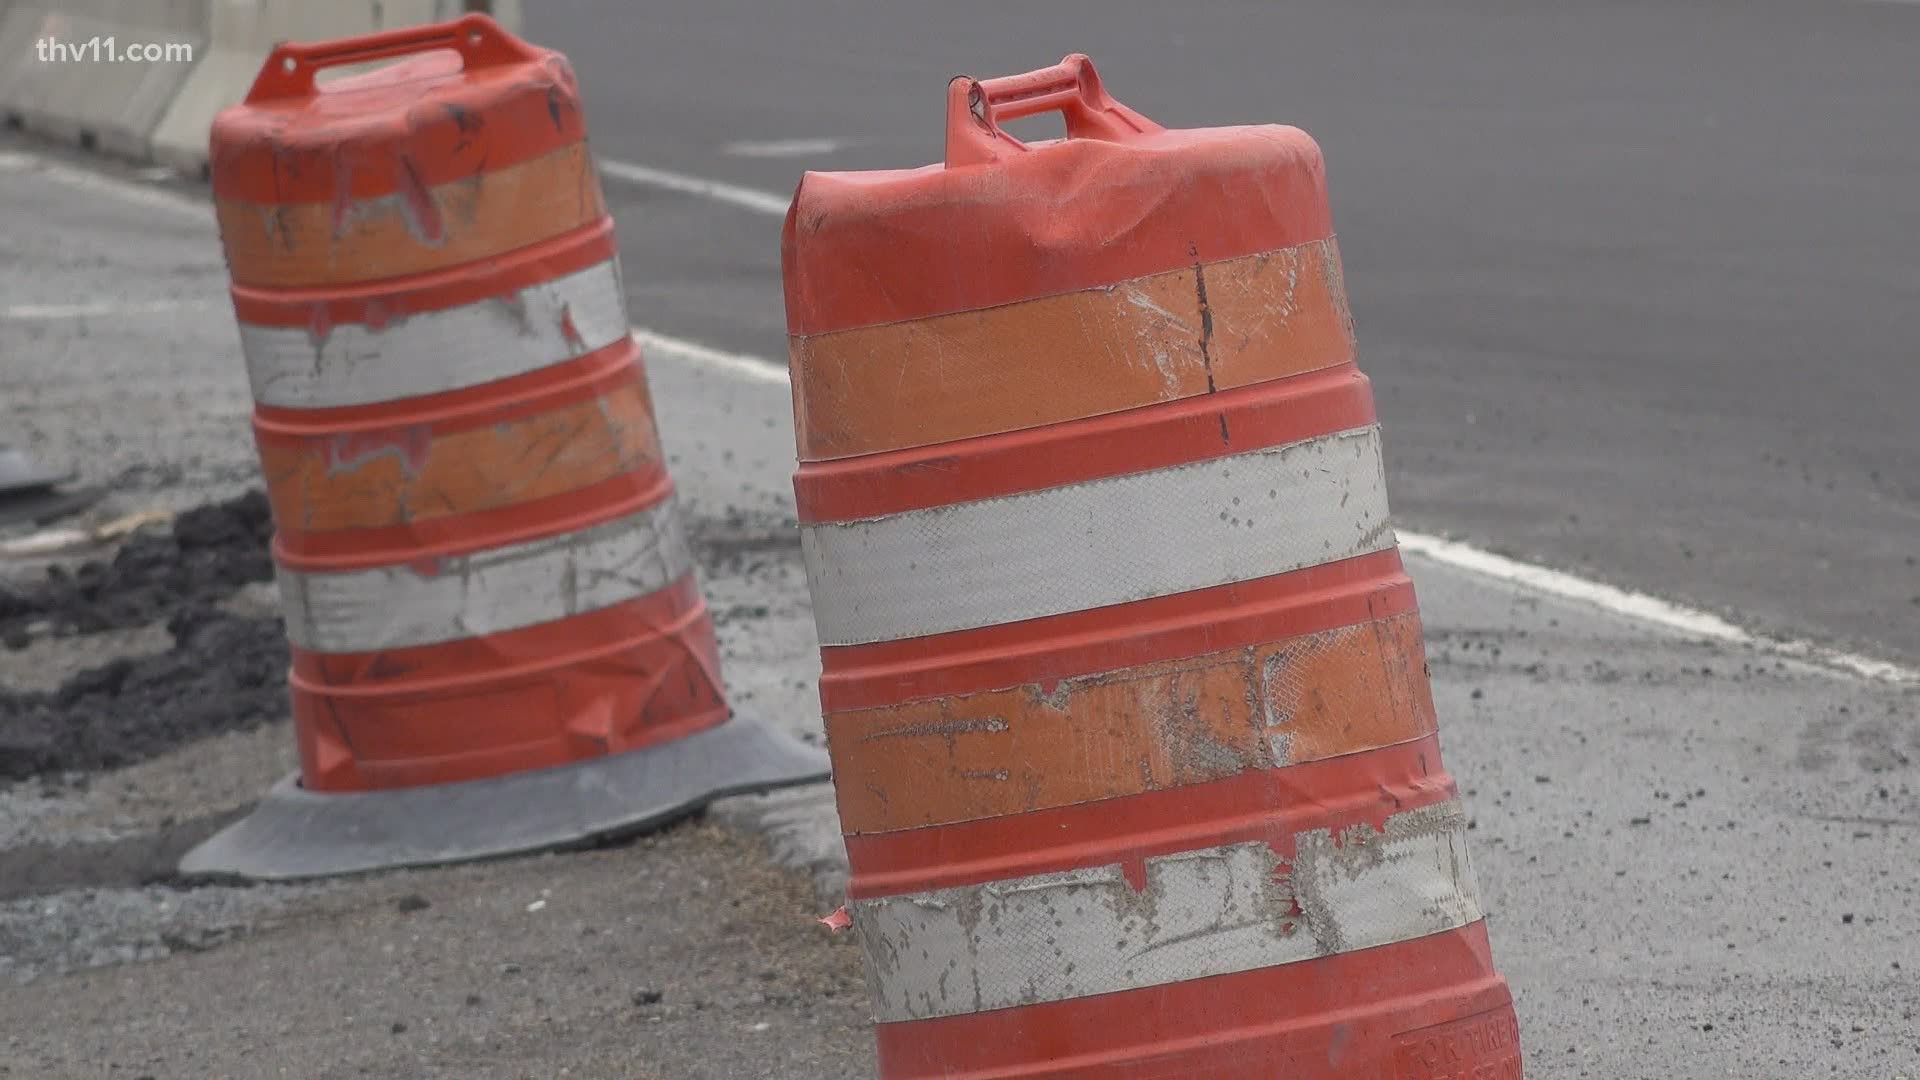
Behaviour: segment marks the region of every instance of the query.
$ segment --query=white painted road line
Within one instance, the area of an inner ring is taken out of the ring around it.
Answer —
[[[599,159],[599,167],[603,176],[638,185],[686,193],[770,215],[784,217],[791,198],[759,190],[614,160]]]
[[[1538,592],[1578,602],[1639,621],[1658,625],[1689,637],[1755,649],[1784,658],[1795,659],[1879,681],[1920,685],[1920,671],[1868,656],[1832,649],[1804,640],[1776,639],[1759,636],[1709,612],[1681,605],[1648,594],[1623,589],[1545,567],[1501,556],[1466,544],[1424,534],[1399,531],[1402,549],[1450,566]]]
[[[789,384],[789,376],[785,367],[763,358],[727,352],[644,328],[635,328],[634,336],[644,349],[669,353],[740,378],[785,386]]]
[[[801,138],[770,140],[744,140],[729,142],[723,146],[723,151],[732,156],[756,158],[782,158],[829,154],[856,144],[858,140],[830,137],[818,138]]]
[[[190,309],[205,309],[217,306],[214,301],[168,299],[147,301],[99,301],[80,303],[14,305],[0,309],[0,321],[54,321],[81,318],[98,318],[145,315]]]

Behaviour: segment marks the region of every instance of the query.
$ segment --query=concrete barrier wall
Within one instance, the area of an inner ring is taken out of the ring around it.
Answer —
[[[199,65],[208,48],[207,0],[15,0],[0,18],[0,112],[11,123],[39,133],[133,157],[148,157],[151,136],[172,101]],[[186,46],[193,59],[125,60],[97,59],[89,43],[98,36],[103,54],[109,38],[118,52],[133,46]],[[84,51],[84,59],[42,59],[37,44],[50,39]]]
[[[242,101],[270,50],[281,41],[313,41],[454,18],[473,7],[464,0],[199,0],[209,6],[211,47],[172,100],[152,137],[153,158],[193,175],[205,173],[210,124],[219,111]],[[519,30],[521,0],[494,0],[483,6],[509,30]]]
[[[216,113],[242,100],[269,51],[280,42],[321,40],[453,18],[472,8],[486,10],[512,31],[520,27],[521,0],[233,0],[0,0],[0,119],[27,130],[136,159],[157,160],[195,175],[205,172],[208,131]],[[111,61],[97,58],[90,42],[97,37],[122,52],[132,46],[186,46],[192,59]],[[82,59],[42,59],[38,43],[52,39],[84,51]]]

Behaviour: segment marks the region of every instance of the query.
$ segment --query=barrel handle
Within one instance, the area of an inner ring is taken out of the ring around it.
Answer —
[[[318,92],[315,82],[316,72],[329,67],[394,58],[437,49],[453,50],[462,55],[464,70],[537,60],[539,53],[484,14],[474,13],[449,22],[396,28],[344,39],[313,43],[282,42],[272,51],[244,101],[249,104],[312,96]]]
[[[1088,56],[1072,53],[1056,65],[1022,74],[982,80],[960,75],[949,83],[945,159],[947,168],[1000,161],[1031,148],[1000,128],[1001,121],[1055,111],[1062,113],[1068,137],[1120,141],[1164,129],[1108,96]]]

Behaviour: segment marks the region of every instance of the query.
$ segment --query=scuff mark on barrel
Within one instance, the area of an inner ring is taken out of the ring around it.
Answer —
[[[1165,755],[1169,786],[1185,786],[1266,766],[1256,746],[1242,740],[1237,744],[1222,737],[1222,732],[1237,725],[1229,702],[1219,702],[1213,715],[1207,711],[1217,703],[1202,701],[1207,672],[1186,672],[1174,670],[1160,686],[1153,680],[1140,680],[1137,704],[1155,728],[1155,742]],[[1242,657],[1249,657],[1252,650],[1243,650]],[[1244,718],[1237,723],[1244,732]]]
[[[536,336],[536,331],[532,321],[526,291],[515,291],[495,298],[491,302],[493,310],[501,314],[517,336],[530,337]]]
[[[484,126],[484,117],[456,102],[441,102],[441,108],[453,122],[460,136],[452,151],[456,153],[473,144],[473,136],[478,134]]]
[[[418,169],[411,157],[403,154],[400,158],[402,177],[399,194],[399,203],[403,220],[410,235],[430,247],[442,246],[446,238],[444,221],[437,201],[433,193],[420,176]]]
[[[559,329],[571,355],[579,356],[588,350],[583,336],[578,329],[573,318],[571,303],[563,303],[560,310]]]
[[[324,301],[316,301],[310,305],[307,329],[308,338],[314,352],[312,372],[316,378],[321,374],[324,364],[323,354],[334,327],[330,305]]]
[[[291,253],[296,247],[294,241],[295,231],[290,220],[294,208],[288,204],[278,204],[260,208],[263,233],[284,253]]]
[[[1324,241],[1326,254],[1321,267],[1328,293],[1336,307],[1347,340],[1350,344],[1354,339],[1354,329],[1349,298],[1344,286],[1343,262],[1336,239],[1331,237]]]
[[[341,238],[354,218],[354,202],[352,195],[353,162],[344,148],[336,148],[333,154],[334,178],[334,197],[332,203],[332,226],[331,239],[336,240]]]
[[[865,736],[861,741],[868,742],[884,739],[904,737],[908,738],[939,737],[950,741],[957,735],[980,732],[999,733],[1007,731],[1010,727],[1004,718],[996,716],[975,718],[957,718],[877,730]]]
[[[418,424],[400,428],[340,434],[327,438],[324,449],[324,459],[329,476],[356,470],[374,461],[391,458],[399,462],[403,474],[410,478],[417,476],[426,466],[432,447],[432,434],[429,425]]]
[[[1213,313],[1209,302],[1205,277],[1205,268],[1198,255],[1197,246],[1189,244],[1189,254],[1194,260],[1195,284],[1200,323],[1199,349],[1206,376],[1207,393],[1211,395],[1218,392],[1213,366],[1211,351],[1214,331]],[[1223,410],[1218,417],[1223,444],[1231,444],[1231,438],[1226,414]]]
[[[1373,941],[1378,931],[1353,926],[1331,894],[1337,885],[1353,882],[1395,857],[1390,848],[1423,839],[1451,838],[1465,829],[1465,808],[1456,798],[1390,815],[1380,830],[1362,822],[1347,826],[1337,834],[1326,828],[1296,834],[1294,856],[1286,875],[1304,921],[1324,956],[1346,951]],[[1459,897],[1475,896],[1469,869],[1456,855],[1452,861],[1452,895]],[[1465,912],[1435,907],[1419,914],[1430,917],[1438,930],[1464,921]]]

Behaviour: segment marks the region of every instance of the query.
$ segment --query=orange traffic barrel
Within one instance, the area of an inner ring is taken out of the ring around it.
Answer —
[[[273,550],[293,661],[289,679],[301,768],[250,817],[187,856],[186,872],[291,877],[475,857],[563,844],[659,822],[724,794],[825,778],[825,755],[730,713],[719,674],[717,644],[660,446],[645,373],[627,318],[614,232],[589,153],[576,80],[566,60],[474,15],[453,22],[274,50],[243,104],[221,113],[211,132],[211,178],[254,402],[256,440],[277,530]],[[316,83],[322,69],[391,58],[389,67]]]
[[[1379,429],[1368,379],[1359,371],[1318,146],[1301,130],[1277,126],[1167,130],[1113,101],[1083,55],[1040,72],[949,86],[945,163],[909,171],[806,174],[785,223],[784,266],[799,463],[795,483],[823,665],[820,691],[851,875],[848,908],[865,950],[884,1077],[1520,1078],[1520,1045],[1509,989],[1494,968],[1456,783],[1442,768],[1415,596],[1389,523]],[[1059,111],[1067,138],[1028,146],[1001,129],[1007,118]]]

